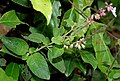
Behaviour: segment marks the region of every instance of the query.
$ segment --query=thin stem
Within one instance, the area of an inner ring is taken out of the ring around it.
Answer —
[[[72,2],[69,0],[69,1],[72,5],[72,7],[73,5],[75,9],[79,11],[81,11],[79,12],[87,18],[89,17],[80,9],[76,7],[73,3],[74,2]]]

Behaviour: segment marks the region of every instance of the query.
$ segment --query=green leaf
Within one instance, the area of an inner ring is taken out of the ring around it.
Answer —
[[[34,9],[41,12],[46,18],[47,20],[47,26],[49,23],[51,18],[52,12],[52,6],[50,0],[30,0],[32,4]]]
[[[0,19],[0,24],[3,24],[7,26],[12,28],[16,28],[16,25],[22,24],[24,23],[20,21],[16,15],[15,11],[13,10],[6,12]]]
[[[91,52],[85,51],[80,51],[80,54],[84,62],[91,64],[94,69],[94,71],[97,67],[97,60]]]
[[[64,62],[61,56],[64,52],[64,50],[65,49],[61,48],[54,47],[48,50],[48,58],[51,64],[60,71],[60,72],[65,73],[65,69],[66,70]]]
[[[22,39],[13,37],[6,37],[2,38],[2,41],[5,46],[6,48],[7,46],[7,50],[8,49],[14,53],[18,55],[23,55],[27,53],[25,52],[27,52],[29,47],[27,43]]]
[[[16,81],[18,80],[13,80],[13,78],[6,75],[5,71],[1,68],[0,69],[0,80],[3,81]]]
[[[29,0],[12,0],[13,2],[25,7],[30,8],[31,7],[30,4]]]
[[[65,39],[61,36],[56,36],[58,37],[52,37],[52,43],[54,43],[58,45],[62,45],[62,44],[64,40]]]
[[[84,81],[78,74],[74,74],[74,75],[70,81]]]
[[[19,73],[19,68],[18,64],[11,62],[12,63],[8,64],[5,70],[6,74],[9,76],[13,77],[14,80],[18,81]]]
[[[42,34],[38,33],[33,33],[29,35],[28,38],[29,40],[33,42],[40,43],[44,42],[45,38],[46,37]]]
[[[118,69],[119,70],[115,69],[117,70],[111,70],[111,72],[109,74],[109,79],[116,79],[120,78],[120,70]]]
[[[73,58],[69,57],[65,59],[65,63],[66,69],[65,75],[68,77],[72,72],[75,68],[79,68],[83,73],[85,75],[86,74],[86,70],[80,61],[76,58]]]
[[[113,56],[111,54],[109,49],[106,45],[103,37],[103,33],[97,33],[99,34],[95,34],[92,38],[92,44],[94,48],[96,56],[96,58],[98,62],[98,67],[103,73],[107,73],[106,72],[108,69],[109,68],[105,66],[105,64],[110,65],[113,63]],[[103,27],[104,25],[105,24],[98,23],[94,23],[94,26],[93,26],[96,30],[97,28],[98,27]]]
[[[55,28],[59,28],[58,27],[60,23],[60,19],[58,19],[58,16],[61,16],[61,12],[60,8],[61,6],[60,1],[54,0],[53,5],[52,9],[53,7],[52,12],[52,14],[51,19],[49,25],[49,27]]]
[[[27,62],[28,67],[29,67],[32,72],[33,73],[38,77],[40,78],[49,80],[50,78],[50,74],[48,66],[46,61],[44,57],[39,53],[36,53],[28,57]]]
[[[88,6],[91,6],[94,0],[73,0],[73,2],[78,8],[83,9]],[[78,3],[79,3],[79,4],[78,5]]]

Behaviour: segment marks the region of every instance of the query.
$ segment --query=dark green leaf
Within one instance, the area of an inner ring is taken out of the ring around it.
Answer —
[[[48,54],[48,58],[51,64],[60,71],[60,72],[65,73],[65,69],[66,70],[64,62],[61,56],[64,52],[64,49],[62,47],[61,49],[56,47],[52,47],[54,48],[49,49]]]
[[[70,81],[83,81],[83,80],[78,74],[74,74],[74,75]]]
[[[3,45],[4,44],[9,50],[18,55],[23,55],[27,53],[25,52],[27,52],[29,47],[27,43],[22,39],[13,37],[6,37],[2,38]]]
[[[60,19],[58,19],[58,16],[61,16],[61,12],[60,8],[61,6],[60,1],[56,0],[54,0],[53,5],[52,9],[53,7],[52,11],[52,16],[50,21],[49,26],[53,28],[58,28],[58,27],[60,23]]]
[[[0,19],[0,24],[3,24],[7,26],[12,28],[16,28],[16,25],[22,24],[24,23],[20,21],[16,15],[15,11],[13,10],[6,12]]]
[[[104,73],[106,73],[106,72],[108,69],[109,68],[103,65],[105,63],[109,65],[111,65],[113,61],[113,58],[108,47],[106,45],[104,41],[103,34],[104,33],[97,33],[99,34],[95,34],[92,38],[92,43],[96,54],[96,58],[98,62],[98,66],[100,70]],[[96,29],[98,28],[96,27],[101,27],[105,24],[98,23],[94,23],[94,26],[92,26]]]
[[[91,64],[94,69],[94,71],[97,67],[97,60],[93,55],[91,52],[85,51],[80,51],[80,54],[84,62]]]
[[[49,69],[47,63],[45,59],[41,54],[37,53],[34,54],[28,57],[27,62],[27,64],[32,72],[38,77],[40,78],[49,80],[50,78],[50,74]]]
[[[66,69],[65,75],[68,77],[72,72],[75,68],[77,68],[82,71],[85,76],[86,74],[86,70],[80,61],[76,58],[72,58],[68,57],[69,58],[65,59],[65,63]]]
[[[12,63],[8,64],[5,70],[6,74],[9,76],[13,77],[14,80],[18,81],[19,73],[19,68],[18,64],[11,62]]]
[[[37,43],[41,43],[44,42],[45,38],[46,37],[42,34],[38,33],[33,33],[29,35],[28,38],[29,40]]]
[[[12,0],[13,2],[18,4],[22,6],[30,8],[31,7],[30,4],[29,0]]]

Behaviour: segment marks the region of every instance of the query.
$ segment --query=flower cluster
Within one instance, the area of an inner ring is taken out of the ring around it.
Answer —
[[[105,8],[100,8],[98,11],[98,13],[92,14],[92,16],[88,19],[87,20],[87,21],[90,26],[91,22],[91,19],[93,22],[94,18],[97,20],[99,20],[101,17],[106,16],[106,12],[112,12],[112,14],[116,17],[117,17],[116,12],[116,8],[115,6],[114,8],[112,3],[108,4],[106,1],[105,4],[106,5]]]
[[[78,49],[83,49],[81,48],[85,49],[85,42],[86,44],[85,38],[81,38],[80,40],[73,43],[68,46],[66,45],[64,45],[64,48],[68,49],[69,48],[73,48],[74,47]]]

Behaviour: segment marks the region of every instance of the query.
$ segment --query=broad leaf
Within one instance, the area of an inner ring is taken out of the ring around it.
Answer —
[[[44,57],[39,53],[36,53],[28,57],[27,62],[28,67],[29,67],[32,72],[33,73],[38,77],[40,78],[49,80],[50,78],[50,74],[48,66],[46,61]]]
[[[31,7],[30,4],[29,0],[12,0],[13,2],[18,4],[22,6],[30,8]]]
[[[44,42],[45,38],[46,37],[42,34],[38,33],[33,33],[29,35],[28,38],[29,40],[37,43],[41,43]]]
[[[80,8],[81,9],[83,9],[88,6],[91,6],[94,0],[73,0],[73,2],[75,5],[76,6]],[[79,3],[79,4],[78,5],[78,3]]]
[[[100,70],[104,73],[106,73],[106,72],[108,69],[109,68],[105,66],[105,64],[110,65],[113,63],[113,58],[108,47],[106,45],[104,41],[103,34],[104,33],[97,33],[99,34],[95,34],[92,38],[92,44],[94,48],[96,56],[96,58],[98,62],[98,66]],[[98,28],[96,27],[101,27],[105,24],[96,23],[95,22],[93,27],[96,29]]]
[[[29,47],[27,43],[22,39],[13,37],[6,37],[2,38],[2,41],[5,46],[6,48],[7,46],[7,50],[8,49],[14,53],[18,55],[23,55],[27,53],[25,52],[27,52]]]
[[[30,0],[32,4],[34,9],[41,12],[46,18],[47,20],[47,26],[49,23],[51,18],[52,12],[52,6],[50,0]]]
[[[5,70],[6,74],[9,76],[13,77],[14,80],[18,81],[19,73],[19,68],[18,64],[11,62],[12,63],[8,64]]]
[[[48,58],[51,64],[60,71],[60,72],[65,73],[65,69],[66,70],[64,62],[61,56],[64,52],[64,49],[62,47],[61,49],[56,47],[54,47],[48,50]]]
[[[61,36],[56,36],[58,37],[52,37],[52,43],[54,43],[58,45],[62,45],[62,44],[64,40],[65,39]]]
[[[93,55],[91,52],[85,51],[80,51],[80,54],[84,62],[91,64],[94,69],[94,71],[97,67],[97,60]]]
[[[1,67],[0,70],[0,80],[3,81],[16,81],[18,80],[13,80],[13,78],[12,77],[8,77],[5,72]]]
[[[49,27],[55,28],[59,28],[58,27],[60,23],[60,19],[58,19],[58,16],[61,16],[61,12],[60,8],[61,6],[60,1],[56,0],[54,0],[53,5],[52,9],[53,7],[52,12],[52,14],[51,19],[49,25]]]
[[[3,24],[7,26],[12,28],[16,28],[16,25],[22,24],[24,23],[20,21],[16,15],[15,11],[13,10],[6,12],[0,19],[0,24]]]
[[[86,74],[86,70],[80,61],[76,58],[67,57],[69,58],[65,59],[65,63],[66,69],[65,75],[68,77],[72,72],[75,68],[79,68],[83,73],[85,75]]]

